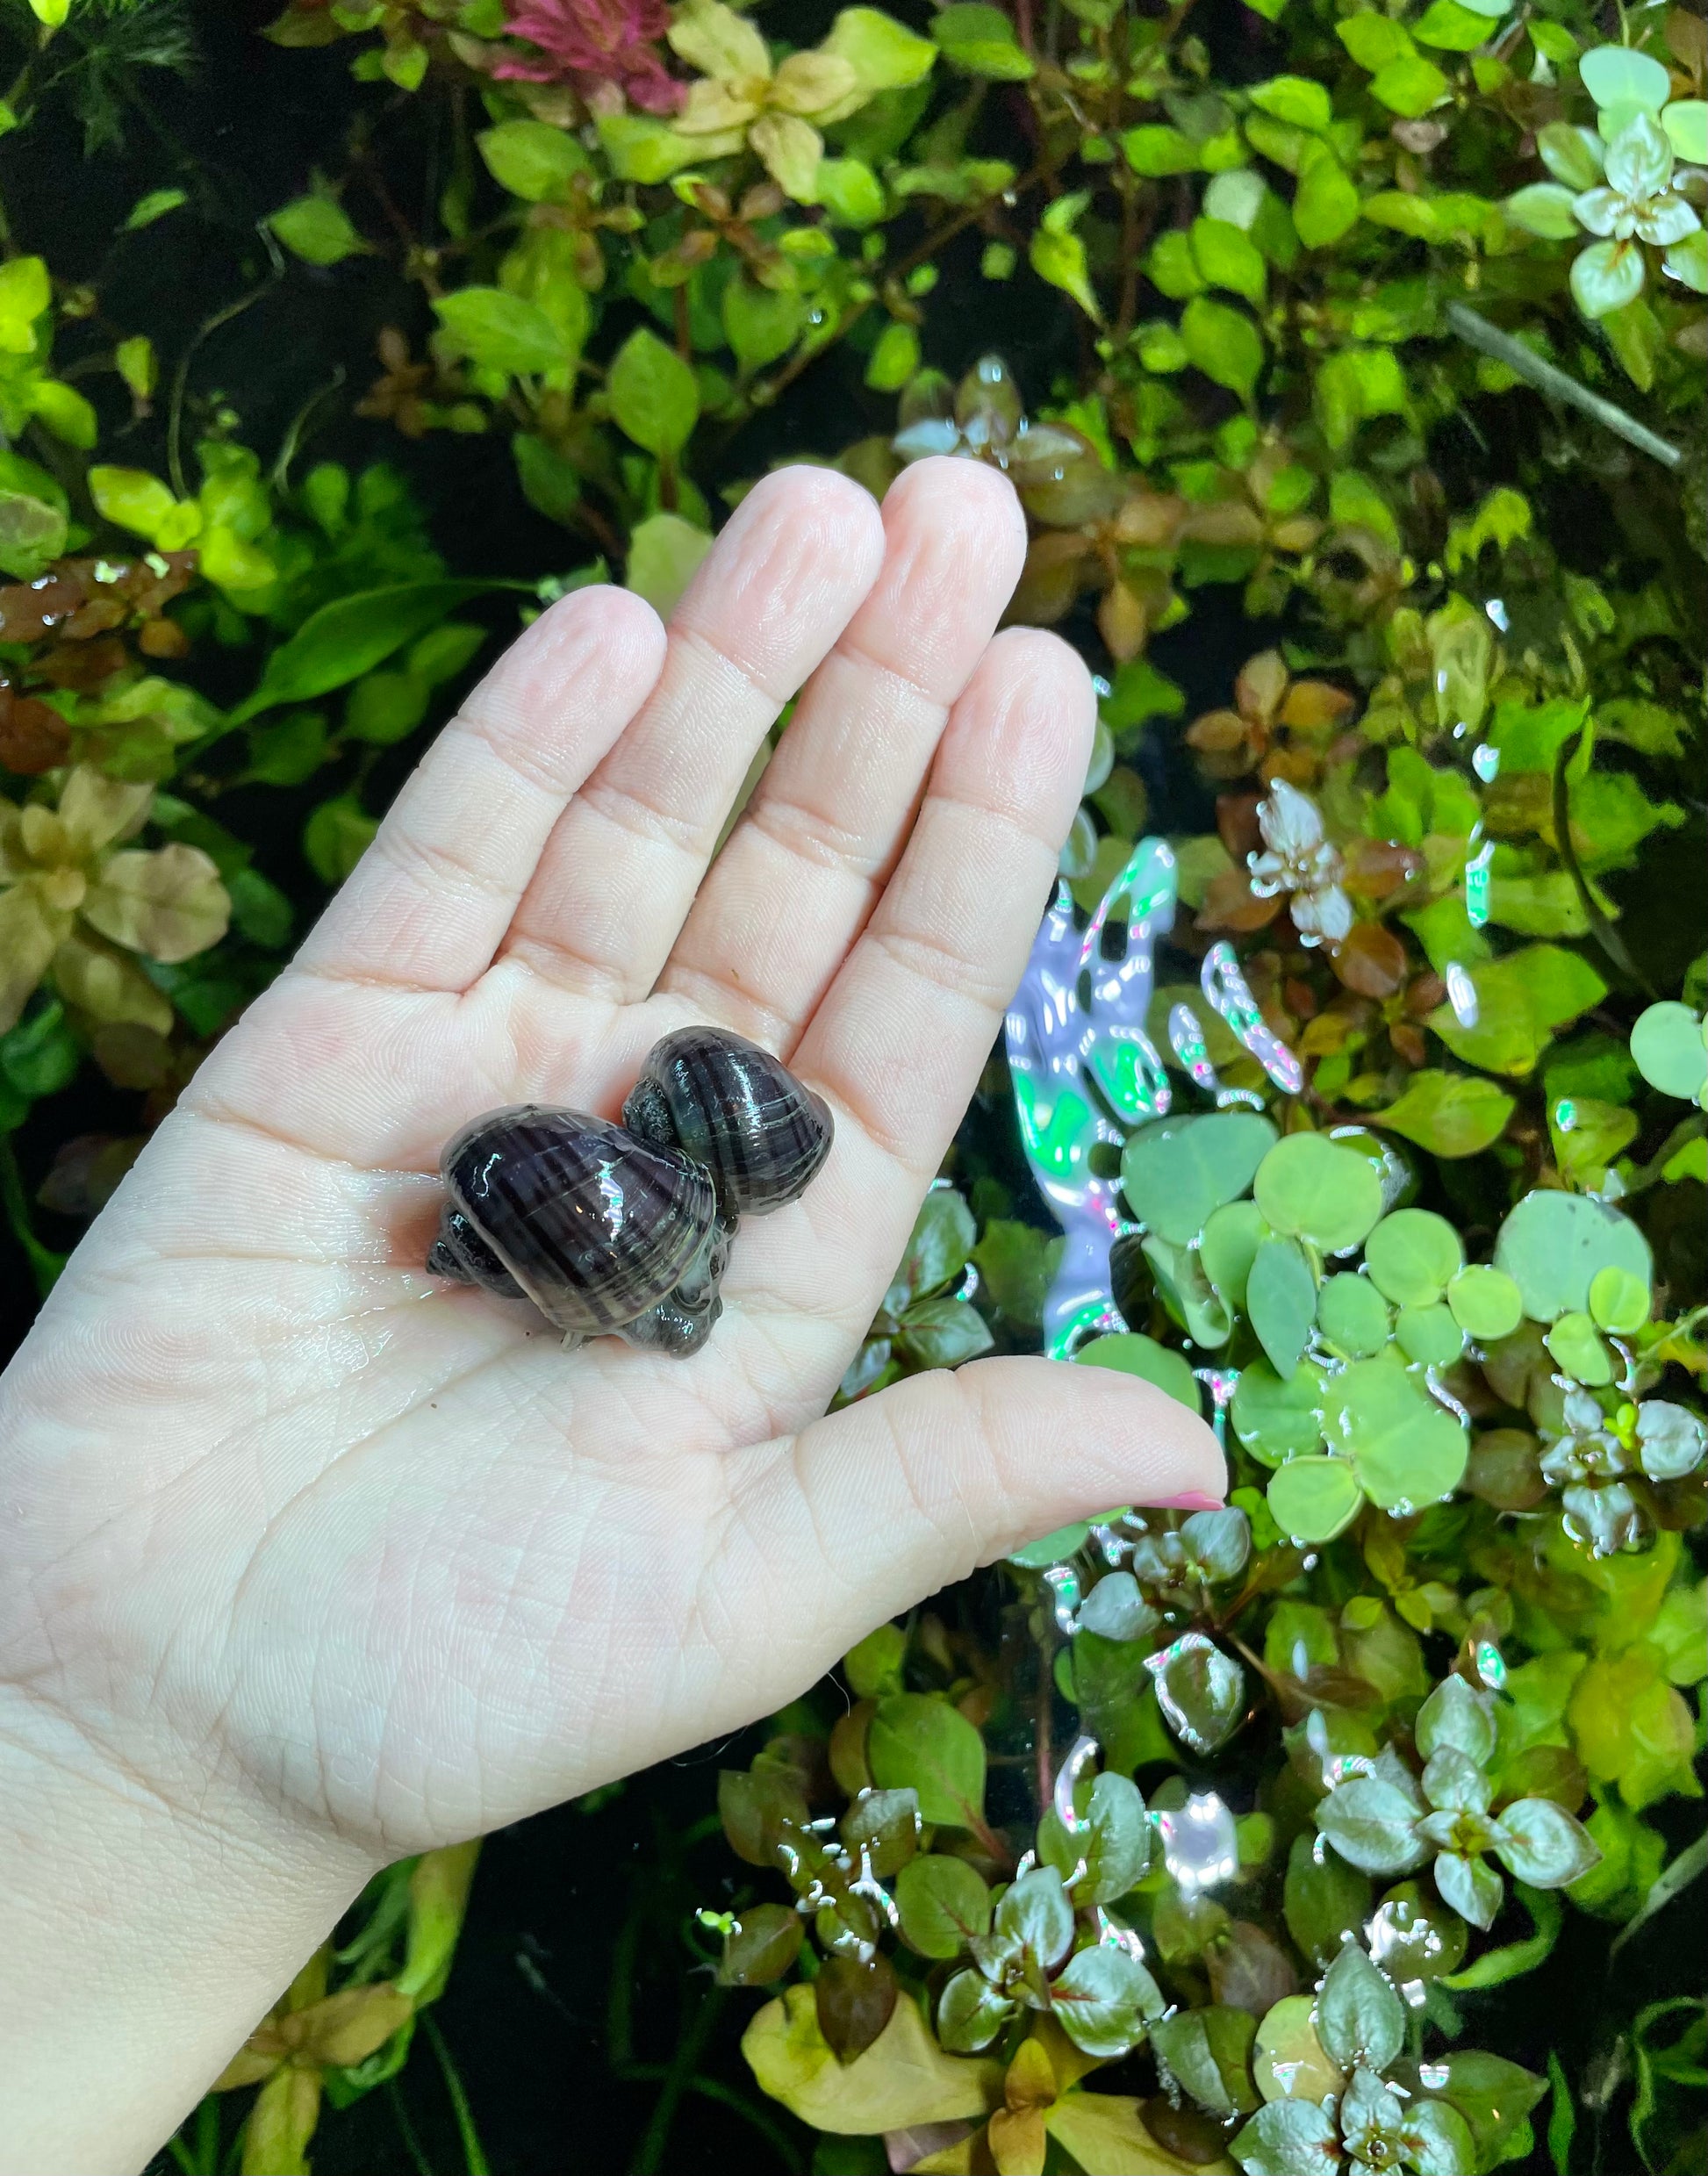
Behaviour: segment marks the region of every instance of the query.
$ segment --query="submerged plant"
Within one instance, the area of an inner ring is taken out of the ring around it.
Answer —
[[[1227,1508],[1109,1506],[865,1641],[719,1782],[735,1866],[692,1930],[681,2042],[699,2089],[698,2000],[750,2001],[745,2078],[820,2134],[818,2172],[1142,2168],[1472,2176],[1547,2154],[1557,2176],[1638,2158],[1657,2170],[1701,2158],[1700,2009],[1604,1987],[1605,2030],[1556,1996],[1554,1944],[1574,1919],[1573,1971],[1643,1934],[1704,1864],[1695,1807],[1704,1676],[1705,966],[1683,875],[1700,861],[1708,37],[1685,6],[1631,11],[1615,46],[1581,5],[1301,6],[843,8],[810,28],[703,0],[291,0],[269,38],[350,56],[348,145],[273,210],[230,308],[336,312],[376,328],[377,382],[341,391],[305,370],[298,421],[263,448],[238,365],[162,310],[140,326],[100,250],[34,253],[19,190],[0,284],[0,1199],[41,1286],[199,1059],[370,838],[395,758],[443,716],[492,615],[614,574],[668,611],[707,549],[714,514],[768,458],[829,458],[875,490],[929,455],[981,460],[1010,478],[1030,525],[1013,620],[1062,628],[1107,677],[1086,794],[1005,1039],[840,1395],[1015,1347],[1130,1373],[1211,1420],[1229,1451]],[[445,1967],[462,1901],[394,1869],[227,2072],[251,2167],[300,2165],[317,2120],[394,2077]],[[12,0],[0,177],[58,112],[104,140],[185,52],[180,11],[114,0]],[[465,478],[547,571],[537,589],[441,556],[412,479]],[[218,169],[175,146],[173,182],[118,212],[113,246],[200,251],[218,227]],[[47,1139],[77,1081],[111,1110],[100,1132]],[[347,465],[309,444],[342,402],[368,441]],[[1015,328],[1010,363],[968,346],[981,296]],[[212,2168],[218,2113],[178,2158]]]

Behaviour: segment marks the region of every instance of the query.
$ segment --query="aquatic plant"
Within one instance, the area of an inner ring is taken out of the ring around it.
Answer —
[[[720,1779],[719,1812],[741,1872],[684,1931],[750,2017],[745,2077],[710,2082],[785,2165],[809,2126],[815,2170],[1488,2170],[1688,2167],[1703,2142],[1701,2003],[1637,1994],[1633,1947],[1708,1862],[1700,1830],[1707,1057],[1700,880],[1708,35],[1689,9],[1211,1],[1154,14],[1129,0],[750,17],[711,0],[292,0],[268,35],[351,60],[346,135],[232,254],[233,298],[203,328],[110,314],[117,277],[60,272],[57,234],[16,234],[0,273],[0,1168],[9,1222],[42,1285],[212,1038],[269,978],[312,902],[353,866],[407,755],[514,610],[610,572],[668,609],[707,549],[717,507],[771,458],[830,459],[875,489],[930,453],[991,463],[1014,481],[1031,535],[1011,618],[1064,628],[1104,675],[1098,751],[1008,1037],[841,1395],[998,1348],[1127,1370],[1215,1420],[1231,1459],[1225,1510],[1109,1508],[866,1640]],[[221,2083],[251,2089],[244,2166],[299,2168],[318,2120],[395,2077],[449,1964],[470,1868],[434,1859],[385,1875]],[[178,11],[105,0],[9,0],[0,189],[43,129],[77,121],[98,149],[188,50]],[[322,296],[377,331],[377,376],[305,411],[264,452],[201,345],[209,327]],[[444,561],[418,503],[428,442],[511,476],[537,559],[524,583]],[[217,189],[175,149],[171,176],[116,220],[115,250],[219,235]],[[1566,1971],[1606,1976],[1599,2026],[1529,1996]],[[655,2168],[703,2044],[688,2030],[642,2160]],[[312,458],[309,442],[341,399],[369,434],[355,462]],[[115,1122],[67,1141],[57,1098],[95,1080]],[[180,2166],[218,2165],[224,2095],[176,2142]]]

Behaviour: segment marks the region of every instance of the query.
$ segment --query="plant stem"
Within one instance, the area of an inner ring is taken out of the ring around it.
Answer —
[[[463,2146],[466,2176],[492,2176],[491,2167],[484,2154],[466,2092],[444,2037],[430,2012],[420,2012],[420,2022],[440,2065]]]
[[[396,2078],[387,2080],[388,2099],[406,2151],[419,2176],[434,2176],[434,2172],[408,2112],[405,2098]]]
[[[700,2058],[727,1997],[727,1990],[712,1986],[705,1991],[678,2039],[670,2064],[663,2075],[645,2133],[630,2164],[629,2176],[656,2176],[661,2166],[680,2100],[699,2070]]]
[[[1618,406],[1594,392],[1509,334],[1498,329],[1466,304],[1456,301],[1447,304],[1446,314],[1453,329],[1468,344],[1501,363],[1546,395],[1575,406],[1669,469],[1678,469],[1684,458],[1682,449],[1654,434]]]
[[[68,1258],[46,1247],[36,1236],[32,1223],[28,1201],[10,1137],[0,1136],[0,1202],[4,1202],[8,1224],[30,1263],[40,1297],[46,1298],[62,1271]]]

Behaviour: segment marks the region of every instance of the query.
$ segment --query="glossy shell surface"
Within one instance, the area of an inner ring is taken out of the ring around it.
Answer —
[[[588,1113],[526,1104],[484,1114],[456,1134],[444,1150],[441,1167],[454,1210],[461,1212],[526,1296],[561,1330],[578,1335],[597,1335],[632,1325],[687,1282],[692,1293],[704,1284],[719,1236],[716,1196],[710,1176],[681,1153]],[[452,1258],[458,1252],[454,1225],[438,1242]],[[475,1274],[470,1280],[492,1286],[492,1278]],[[434,1265],[450,1271],[449,1258]]]
[[[622,1110],[626,1126],[650,1141],[673,1144],[711,1173],[724,1215],[763,1214],[796,1198],[820,1169],[831,1146],[834,1123],[829,1107],[768,1051],[742,1037],[705,1026],[692,1026],[666,1036],[654,1048]]]

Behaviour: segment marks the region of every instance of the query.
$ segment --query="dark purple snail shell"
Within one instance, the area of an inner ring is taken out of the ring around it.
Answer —
[[[621,1126],[592,1115],[541,1105],[523,1105],[484,1114],[455,1134],[441,1159],[449,1199],[428,1268],[501,1293],[525,1295],[559,1329],[577,1337],[619,1332],[639,1345],[687,1351],[703,1341],[719,1311],[717,1283],[727,1246],[710,1175],[677,1150],[638,1138]]]
[[[829,1107],[764,1048],[731,1032],[698,1025],[678,1030],[656,1044],[623,1107],[623,1121],[632,1132],[660,1145],[674,1145],[712,1174],[722,1215],[732,1224],[740,1214],[763,1215],[798,1197],[820,1168],[832,1146],[833,1120]]]

